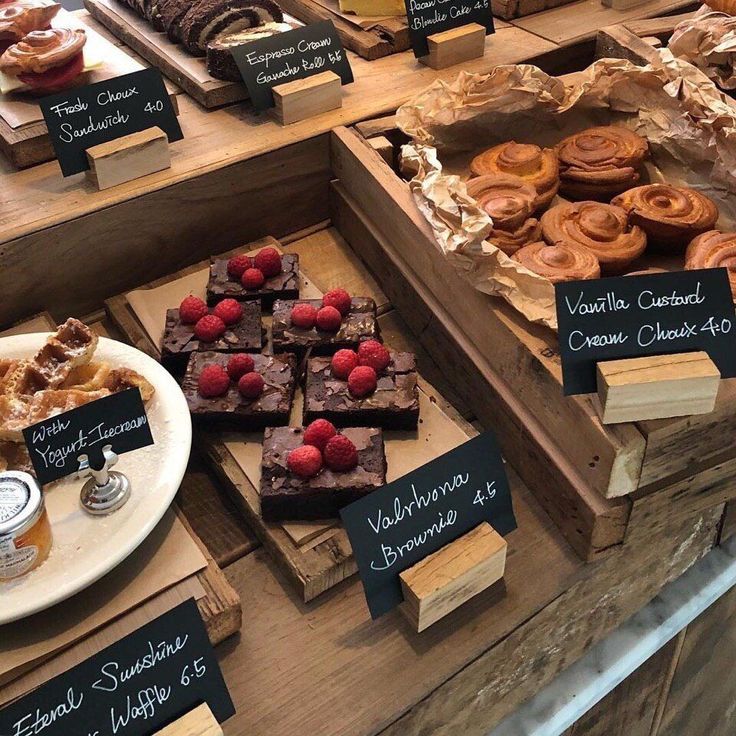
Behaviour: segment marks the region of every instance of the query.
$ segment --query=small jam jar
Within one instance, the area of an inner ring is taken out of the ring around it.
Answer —
[[[37,482],[30,474],[16,471],[0,472],[0,581],[17,578],[39,567],[48,557],[52,544],[52,535],[41,489]]]

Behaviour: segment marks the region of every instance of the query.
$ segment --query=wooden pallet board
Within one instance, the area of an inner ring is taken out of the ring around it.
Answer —
[[[346,533],[337,522],[300,524],[268,524],[261,519],[258,488],[260,473],[260,435],[200,430],[196,432],[197,444],[233,501],[305,601],[311,600],[356,573],[357,569]],[[425,381],[420,379],[421,422],[417,433],[386,432],[386,450],[389,462],[389,480],[404,474],[451,449],[478,433]],[[154,357],[159,357],[158,347],[142,323],[125,294],[107,301],[108,314],[130,342]],[[287,247],[290,252],[305,253],[315,249],[324,253],[328,248],[325,241],[340,238],[327,229],[305,235]],[[191,276],[200,273],[205,281],[208,262],[203,262],[142,287],[156,287],[183,282],[181,298],[192,288]],[[363,280],[368,290],[351,293],[379,297],[380,290],[370,277],[363,279],[358,270],[354,275],[354,289]],[[232,251],[258,250],[266,245],[281,246],[277,241],[267,238]],[[302,283],[303,296],[316,288],[309,282],[306,290]],[[384,313],[378,324],[385,318],[390,329],[391,319]],[[329,271],[323,270],[323,279],[329,280]],[[298,408],[294,415],[298,422]]]

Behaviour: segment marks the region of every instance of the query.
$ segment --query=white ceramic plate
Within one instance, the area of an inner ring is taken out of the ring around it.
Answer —
[[[159,363],[133,347],[101,337],[93,360],[129,367],[143,375],[155,386],[155,395],[146,407],[155,444],[121,455],[115,469],[125,473],[132,483],[132,494],[125,506],[107,517],[94,517],[83,511],[79,503],[79,493],[84,481],[68,478],[46,487],[45,498],[53,535],[53,548],[47,561],[36,570],[16,580],[0,583],[0,625],[22,618],[50,607],[84,589],[112,570],[137,548],[159,522],[174,498],[186,469],[191,447],[191,419],[186,402],[177,383]],[[10,358],[30,357],[46,341],[47,333],[35,333],[0,338],[0,356]]]

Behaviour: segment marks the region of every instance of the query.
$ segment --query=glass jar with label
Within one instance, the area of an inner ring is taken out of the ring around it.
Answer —
[[[17,471],[0,472],[0,581],[13,579],[21,576],[40,566],[48,557],[52,544],[52,535],[41,489],[37,482],[30,474]]]

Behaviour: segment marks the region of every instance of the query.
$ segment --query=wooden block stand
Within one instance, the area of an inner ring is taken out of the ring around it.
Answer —
[[[326,112],[340,108],[342,104],[342,89],[340,76],[331,71],[327,71],[306,78],[275,86],[273,92],[275,103],[274,112],[281,125],[289,125],[320,114]]]
[[[206,703],[204,703],[199,706],[163,729],[156,732],[155,736],[223,736],[223,731]]]
[[[153,127],[145,130],[127,135],[89,148],[86,152],[90,168],[86,172],[88,178],[98,189],[103,190],[134,179],[169,168],[171,161],[167,134],[157,127]]]
[[[505,570],[507,543],[488,523],[484,522],[477,527],[401,573],[400,577],[404,598],[401,610],[417,631],[421,632],[502,578]]]
[[[419,58],[420,62],[436,70],[440,70],[484,56],[485,46],[486,30],[481,24],[471,23],[428,36],[429,55]]]
[[[606,424],[670,418],[708,413],[714,410],[720,382],[720,372],[706,352],[695,352],[599,362],[597,366],[597,382],[601,421]]]

